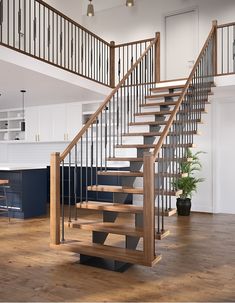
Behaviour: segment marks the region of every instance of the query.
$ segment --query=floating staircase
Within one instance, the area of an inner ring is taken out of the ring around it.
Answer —
[[[53,154],[51,160],[51,225],[52,247],[80,254],[80,263],[94,265],[107,264],[116,270],[120,270],[131,264],[152,266],[161,260],[161,255],[156,253],[156,240],[161,240],[168,236],[170,232],[166,226],[164,217],[173,215],[177,212],[172,206],[174,201],[182,192],[173,186],[173,182],[180,177],[188,177],[181,170],[181,163],[193,161],[187,155],[187,149],[195,147],[194,140],[195,135],[199,135],[198,125],[202,123],[202,114],[206,113],[206,105],[210,104],[209,97],[212,93],[214,67],[208,62],[213,62],[215,37],[215,27],[214,25],[189,77],[185,84],[164,83],[165,86],[155,85],[155,71],[145,63],[153,60],[152,56],[158,37],[154,39],[132,66],[116,87],[67,148],[62,154]],[[93,213],[101,214],[101,218],[94,217],[94,220],[83,220],[80,216],[81,210],[87,214]],[[59,238],[58,225],[60,218],[58,211],[59,207],[60,193],[62,202],[62,221],[61,238]],[[91,243],[79,239],[79,230],[90,234],[92,239]],[[77,229],[78,239],[70,239],[70,229]],[[64,215],[64,203],[68,202],[68,216]],[[68,198],[66,202],[66,191]]]

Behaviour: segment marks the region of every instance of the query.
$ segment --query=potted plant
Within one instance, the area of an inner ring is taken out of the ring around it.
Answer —
[[[177,200],[176,207],[177,205],[177,211],[178,215],[183,216],[188,216],[190,215],[191,203],[192,194],[197,191],[197,187],[198,183],[202,182],[205,180],[202,178],[196,178],[194,175],[195,171],[200,171],[201,169],[201,164],[199,160],[199,155],[204,153],[200,151],[194,154],[192,152],[189,148],[186,152],[186,158],[190,160],[189,161],[181,163],[180,168],[182,175],[182,177],[180,177],[173,181],[173,185],[176,190],[181,190],[182,192]]]

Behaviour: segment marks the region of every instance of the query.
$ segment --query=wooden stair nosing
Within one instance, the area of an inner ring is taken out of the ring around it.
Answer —
[[[129,126],[134,126],[151,125],[166,125],[168,122],[168,120],[164,120],[162,121],[149,121],[137,122],[133,122],[129,123]],[[200,119],[192,119],[189,121],[202,124],[205,123]],[[183,121],[175,121],[172,123],[181,124],[186,123]]]
[[[172,89],[182,89],[186,86],[182,84],[183,85],[172,85],[163,87],[159,87],[151,88],[150,91],[153,92],[157,92],[166,91]]]
[[[109,170],[105,171],[105,170],[103,171],[98,171],[97,173],[98,175],[107,176],[111,176],[134,177],[143,177],[143,172],[139,171],[118,171],[114,170],[114,171]],[[168,177],[166,178],[172,177],[176,177],[174,178],[181,177],[186,177],[189,175],[185,173],[160,173],[161,178],[162,177]],[[158,174],[156,173],[155,175],[160,175]]]
[[[116,148],[129,148],[146,149],[151,149],[156,147],[156,145],[154,144],[123,144],[121,145],[116,145]],[[173,147],[177,148],[176,147],[195,148],[197,146],[194,144],[189,143],[187,144],[182,144],[176,143],[178,144],[163,144],[162,147],[164,148]]]
[[[134,227],[132,226],[121,224],[107,222],[93,223],[79,223],[79,221],[74,221],[69,224],[69,227],[83,229],[81,230],[93,231],[109,233],[114,234],[130,236],[137,237],[143,237],[143,229]]]
[[[151,102],[148,100],[149,101],[144,104],[141,104],[140,107],[150,107],[167,106],[172,106],[176,105],[178,100],[174,101],[167,101],[155,102]],[[203,103],[203,105],[210,105],[211,103],[211,102],[207,100],[209,99],[202,99],[201,98],[200,103]],[[195,103],[190,101],[184,101],[183,100],[182,105],[195,105]]]
[[[114,234],[123,235],[141,238],[144,236],[143,228],[137,228],[133,226],[109,222],[91,223],[90,222],[86,224],[77,222],[78,221],[75,221],[68,224],[68,226],[72,228],[78,228],[84,230],[101,232]],[[166,237],[170,234],[170,230],[167,230],[160,233],[156,232],[155,233],[155,239],[160,240],[161,240]]]
[[[113,176],[120,176],[137,177],[143,177],[143,172],[137,171],[114,171],[108,170],[106,171],[98,171],[97,173],[98,175]]]
[[[151,115],[157,116],[161,116],[168,115],[172,114],[173,111],[169,110],[170,111],[162,111],[148,112],[144,112],[133,114],[136,116],[153,116]],[[179,110],[178,113],[186,113],[188,114],[201,112],[199,113],[208,113],[208,111],[204,108],[197,108],[199,109],[187,110]]]
[[[161,255],[155,256],[155,259],[151,263],[147,263],[144,257],[144,252],[136,250],[132,250],[124,248],[115,247],[111,246],[92,243],[81,242],[77,241],[67,241],[62,244],[56,245],[51,244],[50,246],[55,249],[60,250],[67,251],[75,253],[88,255],[93,257],[97,257],[119,261],[133,264],[137,264],[147,266],[152,266],[161,260]]]
[[[143,208],[144,207],[140,206],[125,204],[118,203],[102,202],[98,201],[98,202],[89,201],[87,202],[81,203],[77,203],[76,206],[79,209],[87,209],[101,211],[106,211],[126,213],[133,213],[133,214],[137,213],[141,213],[143,212]]]
[[[139,136],[148,137],[161,136],[163,132],[144,132],[142,133],[126,133],[122,135],[125,137],[130,137],[132,136],[137,137]],[[175,136],[184,134],[187,135],[197,135],[201,134],[197,131],[184,131],[179,133],[173,132],[168,132],[168,136],[169,135]]]
[[[108,158],[107,161],[128,162],[142,162],[144,161],[143,158],[121,157],[117,157],[113,158]],[[176,161],[183,162],[192,162],[192,159],[190,158],[162,158],[158,159],[158,157],[155,161],[155,162],[159,162],[159,159],[162,162],[166,161],[169,162],[171,161],[176,162]]]
[[[139,105],[142,107],[146,107],[161,106],[171,106],[176,105],[177,101],[168,101],[164,102],[155,102],[143,104]]]
[[[168,115],[172,114],[172,111],[158,111],[156,112],[146,112],[136,113],[133,115],[138,116],[152,116],[150,115],[161,116]]]
[[[169,93],[161,94],[148,95],[144,98],[149,99],[156,99],[168,97],[177,97],[181,95],[183,93],[181,92],[177,92],[173,93]]]
[[[134,214],[141,213],[143,212],[143,208],[144,207],[131,204],[114,203],[97,201],[97,202],[92,201],[89,201],[81,203],[76,203],[76,207],[79,209],[87,210],[106,211],[122,213],[129,213]],[[167,210],[164,210],[163,215],[166,216],[171,216],[175,214],[176,213],[176,209],[171,209]],[[156,206],[155,211],[155,215],[157,215],[158,209]],[[162,210],[159,211],[160,215],[162,215]]]
[[[120,193],[125,193],[141,195],[145,193],[144,192],[143,188],[126,187],[122,186],[106,185],[95,185],[91,186],[88,186],[87,189],[89,191],[105,192]],[[167,191],[160,189],[161,190],[156,189],[155,192],[155,194],[165,195],[172,196],[179,196],[182,192],[181,190],[173,191]]]

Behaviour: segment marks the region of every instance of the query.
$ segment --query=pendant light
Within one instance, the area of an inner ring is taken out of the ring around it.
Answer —
[[[126,0],[126,5],[127,7],[131,7],[134,6],[134,0]]]
[[[22,94],[22,115],[23,121],[21,123],[21,131],[23,131],[24,133],[25,129],[25,96],[26,90],[22,90],[20,91]]]
[[[90,17],[94,16],[94,7],[92,3],[92,0],[88,0],[91,2],[88,4],[87,11],[87,16]]]

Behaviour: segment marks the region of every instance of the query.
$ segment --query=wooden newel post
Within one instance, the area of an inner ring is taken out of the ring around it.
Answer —
[[[155,258],[155,195],[154,190],[155,192],[154,179],[154,158],[152,153],[146,152],[144,155],[144,165],[143,172],[144,176],[143,181],[144,194],[143,209],[143,228],[144,236],[143,238],[144,256],[146,264],[150,265]]]
[[[155,83],[159,83],[160,81],[160,32],[156,32],[156,36],[157,40],[155,46]]]
[[[50,236],[51,244],[57,245],[60,244],[60,153],[52,153],[51,155],[50,168]]]
[[[218,23],[217,25],[217,20],[213,20],[215,21],[212,21],[212,27],[213,25],[215,30],[214,35],[213,51],[213,67],[214,75],[217,75],[217,27]]]
[[[115,43],[116,42],[112,41],[110,43],[110,86],[113,88],[115,88]]]

